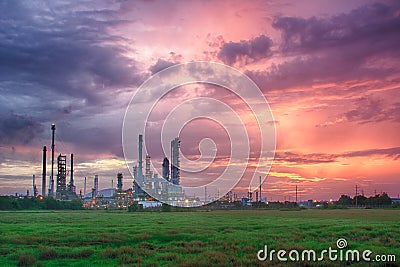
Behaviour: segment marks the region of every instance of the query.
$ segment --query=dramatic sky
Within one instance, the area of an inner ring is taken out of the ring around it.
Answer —
[[[22,193],[31,188],[31,178],[34,173],[41,188],[41,152],[44,145],[50,148],[51,122],[56,124],[56,153],[75,154],[75,174],[77,189],[82,189],[85,175],[91,187],[95,173],[100,176],[100,187],[110,187],[118,172],[125,174],[124,188],[131,187],[132,182],[124,160],[121,141],[123,118],[128,103],[139,86],[153,74],[174,64],[198,60],[225,63],[245,73],[257,84],[270,104],[275,119],[277,144],[275,159],[268,177],[262,186],[269,200],[293,200],[296,184],[300,199],[336,199],[342,194],[354,195],[356,184],[366,196],[384,192],[395,198],[400,192],[400,3],[396,1],[351,1],[70,1],[0,1],[0,34],[0,194]],[[198,145],[202,138],[213,136],[221,159],[231,148],[224,129],[210,121],[200,121],[186,124],[182,132],[182,151],[187,158],[194,159],[199,157]],[[186,101],[195,96],[205,96],[223,100],[244,117],[251,111],[222,89],[204,85],[192,85],[177,89],[162,100],[153,120],[160,119],[180,101]],[[162,153],[151,154],[155,166],[159,169],[163,157]],[[249,135],[254,148],[260,143],[259,135]],[[222,163],[210,166],[210,172],[219,173]],[[241,196],[246,189],[240,182],[235,190]],[[249,119],[246,126],[250,129],[253,120]],[[203,109],[213,111],[212,105]]]

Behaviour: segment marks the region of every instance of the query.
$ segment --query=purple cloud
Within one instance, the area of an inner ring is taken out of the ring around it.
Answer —
[[[257,37],[248,41],[243,40],[239,42],[235,42],[223,43],[222,47],[217,56],[221,60],[226,64],[231,65],[239,61],[253,61],[268,57],[272,54],[271,50],[272,44],[272,40],[268,37],[264,35],[261,35]]]

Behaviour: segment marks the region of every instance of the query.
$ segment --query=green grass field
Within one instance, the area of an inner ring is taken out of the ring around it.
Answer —
[[[297,262],[281,263],[275,258],[274,262],[266,261],[258,261],[256,253],[266,245],[272,249],[298,250],[311,249],[321,251],[329,247],[336,248],[337,238],[345,238],[348,243],[348,249],[371,250],[374,254],[394,254],[397,261],[385,265],[390,266],[400,266],[400,210],[350,210],[257,211],[141,212],[136,213],[96,211],[44,212],[0,212],[0,266],[268,266],[274,265],[309,266],[341,266],[350,264],[354,266],[366,266],[366,262],[332,262],[328,260],[323,262]],[[374,262],[375,266],[385,266]]]

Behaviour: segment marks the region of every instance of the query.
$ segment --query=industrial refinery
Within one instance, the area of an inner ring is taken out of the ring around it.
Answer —
[[[189,204],[200,200],[190,199],[186,198],[180,184],[180,164],[179,157],[180,141],[178,137],[171,140],[171,151],[170,160],[166,156],[160,164],[162,169],[162,177],[159,177],[157,172],[151,169],[152,164],[150,155],[143,155],[143,135],[138,135],[138,156],[137,163],[132,167],[133,184],[129,189],[123,190],[124,178],[122,173],[116,173],[116,187],[114,187],[114,179],[111,180],[111,188],[99,190],[99,176],[94,174],[93,181],[93,188],[88,183],[88,178],[84,176],[84,188],[77,194],[74,177],[74,154],[70,154],[69,159],[66,154],[59,153],[56,158],[55,151],[55,142],[56,126],[52,123],[51,128],[51,167],[50,174],[47,181],[47,147],[43,146],[42,171],[42,188],[40,196],[36,184],[36,178],[33,174],[32,188],[34,197],[49,197],[59,200],[67,201],[79,198],[83,200],[83,206],[87,208],[125,208],[134,203],[142,204],[145,207],[153,207],[162,206],[160,200],[171,205],[180,206],[192,206]]]
[[[84,208],[91,209],[125,209],[134,204],[142,206],[144,208],[156,208],[162,206],[162,203],[166,203],[172,206],[185,207],[195,207],[207,204],[209,200],[214,201],[219,200],[223,202],[232,203],[240,201],[237,195],[229,191],[225,196],[217,196],[212,197],[206,186],[203,199],[195,195],[187,196],[181,185],[180,148],[181,141],[177,137],[170,141],[170,158],[166,157],[159,163],[161,168],[161,177],[152,167],[151,156],[147,153],[144,157],[143,139],[143,135],[139,134],[137,145],[138,158],[134,160],[135,163],[130,167],[133,180],[124,191],[124,178],[123,174],[119,172],[115,174],[114,178],[102,178],[111,181],[111,187],[100,189],[99,182],[102,177],[95,175],[91,177],[83,177],[83,188],[77,194],[76,189],[74,173],[74,154],[67,155],[60,153],[55,158],[55,142],[56,126],[52,123],[51,128],[51,168],[49,176],[47,180],[47,147],[43,146],[42,171],[42,187],[40,196],[36,183],[36,178],[33,174],[32,185],[32,196],[42,198],[46,197],[55,199],[61,201],[70,201],[76,199],[81,199]],[[255,201],[267,203],[267,198],[262,198],[261,177],[259,189],[255,193]],[[241,199],[243,205],[247,205],[253,201],[253,191],[249,188],[248,196]],[[26,195],[30,195],[28,189]],[[116,186],[113,185],[116,180]]]

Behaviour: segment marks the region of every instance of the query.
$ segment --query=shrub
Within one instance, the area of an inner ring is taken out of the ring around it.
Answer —
[[[32,254],[28,253],[22,253],[20,254],[19,254],[17,266],[29,266],[36,265],[37,261],[36,257]]]
[[[48,247],[41,247],[39,251],[39,259],[44,260],[49,260],[56,259],[58,257],[58,253],[57,252],[54,248]]]
[[[110,247],[107,247],[106,249],[102,251],[102,255],[107,258],[114,259],[117,257],[117,251],[116,251]]]

